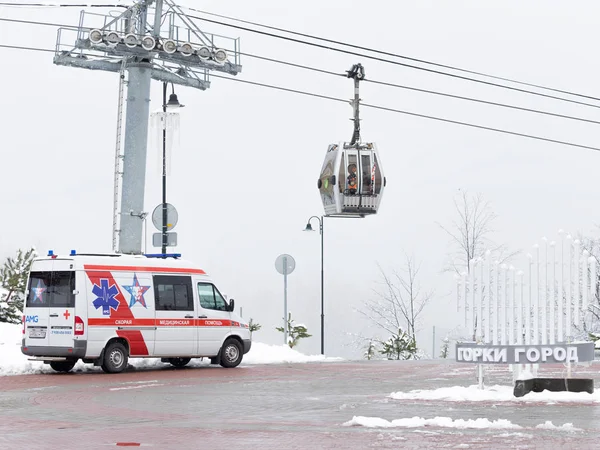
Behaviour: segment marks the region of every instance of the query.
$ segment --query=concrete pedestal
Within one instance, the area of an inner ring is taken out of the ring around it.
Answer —
[[[574,392],[587,392],[591,394],[594,392],[594,379],[572,378],[533,378],[526,380],[518,380],[515,382],[514,395],[516,397],[521,397],[530,392],[541,392],[544,390],[555,392],[565,391]]]

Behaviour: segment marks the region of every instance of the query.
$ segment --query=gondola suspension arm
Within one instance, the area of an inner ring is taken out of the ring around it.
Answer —
[[[360,100],[359,93],[359,82],[364,79],[365,75],[364,67],[359,63],[354,65],[347,73],[347,78],[354,78],[354,99],[350,101],[353,108],[354,114],[354,129],[352,138],[350,143],[351,147],[360,142],[360,130],[359,107]]]

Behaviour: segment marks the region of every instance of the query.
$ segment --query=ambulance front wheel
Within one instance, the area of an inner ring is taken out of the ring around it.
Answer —
[[[110,373],[120,373],[127,367],[128,359],[128,352],[125,346],[119,342],[111,342],[106,348],[104,352],[102,367],[103,371]]]
[[[235,367],[239,365],[242,359],[243,355],[241,344],[235,339],[230,338],[226,340],[221,350],[220,357],[220,365],[227,368],[231,368]]]

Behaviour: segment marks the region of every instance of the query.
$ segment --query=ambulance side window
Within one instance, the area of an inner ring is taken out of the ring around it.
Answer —
[[[156,311],[160,310],[193,311],[193,299],[191,278],[188,276],[177,276],[155,275],[153,279],[155,294]]]
[[[198,283],[198,294],[201,307],[205,309],[218,310],[223,311],[227,311],[227,305],[225,301],[217,289],[212,284],[208,283]]]

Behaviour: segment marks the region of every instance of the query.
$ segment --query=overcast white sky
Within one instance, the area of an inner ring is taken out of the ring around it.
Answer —
[[[179,209],[178,251],[207,270],[244,313],[264,326],[254,337],[270,344],[284,339],[275,329],[283,314],[283,278],[275,271],[274,259],[283,252],[296,258],[296,270],[289,278],[289,308],[297,321],[305,323],[314,336],[298,347],[305,353],[319,353],[320,295],[320,241],[317,233],[302,233],[308,217],[323,214],[316,183],[328,143],[351,139],[350,105],[265,89],[214,77],[209,91],[177,88],[179,98],[186,106],[181,116],[181,146],[174,155],[167,200]],[[599,153],[370,109],[362,109],[362,138],[377,143],[388,183],[378,216],[357,220],[325,219],[325,286],[326,352],[333,356],[359,356],[345,332],[375,333],[353,309],[360,307],[380,279],[377,264],[389,271],[402,267],[404,250],[422,261],[421,284],[438,292],[426,311],[420,343],[430,352],[433,325],[440,337],[458,323],[451,275],[441,273],[448,250],[448,238],[435,223],[449,224],[453,218],[453,199],[459,189],[482,193],[498,215],[494,240],[525,251],[543,235],[554,238],[559,227],[574,233],[595,234]],[[51,54],[0,48],[2,159],[0,186],[4,199],[0,235],[0,257],[10,256],[17,248],[35,245],[41,251],[111,251],[113,170],[118,78],[117,74],[54,66]],[[600,8],[597,2],[521,1],[306,1],[299,3],[270,0],[195,1],[181,0],[181,5],[423,59],[596,96],[600,64],[595,56]],[[342,73],[360,61],[370,78],[600,120],[598,109],[543,99],[352,56],[286,42],[242,31],[199,22],[205,31],[241,38],[242,51]],[[364,83],[360,97],[369,103],[596,146],[598,126],[442,98]],[[344,98],[352,96],[352,81],[246,58],[239,78]],[[54,48],[56,28],[0,22],[0,44]],[[78,23],[79,8],[43,9],[0,7],[0,16],[70,24]],[[149,150],[145,210],[151,212],[161,199],[157,154]],[[160,83],[152,82],[153,108],[160,107]]]

